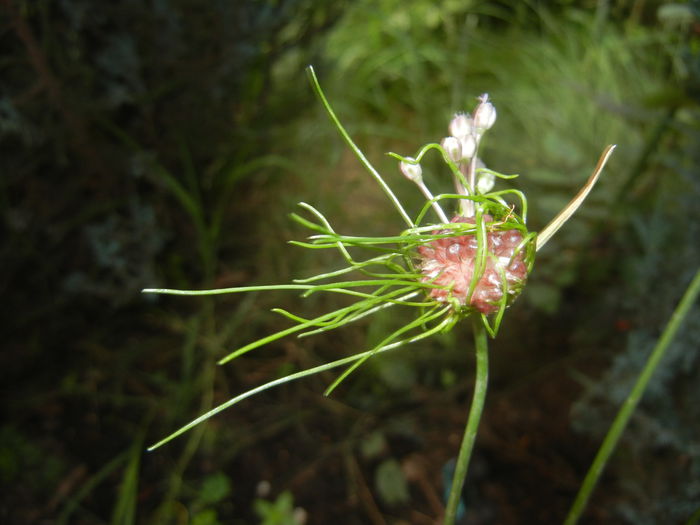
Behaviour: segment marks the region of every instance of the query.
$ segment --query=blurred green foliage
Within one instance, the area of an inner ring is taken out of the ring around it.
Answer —
[[[541,253],[529,287],[509,313],[494,351],[494,389],[479,450],[475,507],[507,524],[527,514],[543,523],[559,521],[619,400],[623,396],[700,259],[697,225],[700,73],[697,2],[575,2],[258,0],[204,3],[187,0],[124,1],[97,5],[89,0],[1,1],[0,70],[0,282],[6,313],[2,315],[4,425],[0,434],[1,521],[5,523],[247,523],[291,518],[294,501],[309,511],[308,523],[365,523],[379,511],[414,523],[433,515],[441,468],[455,450],[448,437],[461,428],[472,366],[462,329],[406,352],[373,361],[335,396],[346,404],[320,398],[324,377],[262,396],[162,452],[144,456],[142,444],[165,434],[200,410],[276,375],[366,346],[400,320],[385,317],[329,339],[284,342],[218,372],[212,362],[232,346],[282,326],[263,311],[293,298],[240,297],[212,302],[181,300],[152,303],[137,294],[143,286],[200,287],[283,281],[340,263],[326,254],[313,261],[281,242],[299,235],[284,215],[302,197],[338,221],[344,232],[395,233],[401,222],[347,152],[308,90],[302,68],[313,62],[339,117],[403,199],[416,209],[421,201],[383,152],[391,150],[407,155],[444,135],[451,114],[471,107],[477,95],[488,91],[500,115],[485,147],[483,160],[497,171],[517,173],[531,204],[530,226],[539,230],[579,187],[607,142],[619,143],[611,165],[591,199]],[[642,408],[602,496],[593,500],[590,519],[634,524],[688,519],[700,498],[697,406],[698,316],[682,333]],[[549,403],[556,401],[573,422],[593,440],[561,431]],[[280,492],[267,501],[256,500],[256,483],[277,476]],[[398,465],[415,454],[428,466],[407,480]],[[436,193],[450,188],[429,163],[425,178]],[[302,308],[324,309],[323,299],[311,299]]]
[[[295,510],[293,506],[293,497],[290,492],[285,491],[280,494],[275,501],[271,502],[263,499],[256,499],[253,504],[257,515],[261,518],[260,525],[298,525],[300,522],[295,515]]]

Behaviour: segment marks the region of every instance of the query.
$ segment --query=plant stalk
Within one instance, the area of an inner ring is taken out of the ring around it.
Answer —
[[[476,373],[473,398],[458,457],[445,515],[444,525],[454,525],[462,491],[466,476],[484,404],[487,389],[488,377],[488,348],[486,331],[479,317],[473,316],[473,327],[476,356]]]
[[[589,469],[566,519],[564,525],[575,525],[578,521],[615,447],[644,392],[648,383],[665,352],[700,293],[700,270],[698,270],[670,319],[649,358],[635,385],[616,416],[594,460]]]
[[[311,82],[313,88],[333,123],[349,147],[374,179],[375,179],[409,227],[414,227],[413,222],[406,212],[398,199],[381,176],[372,165],[352,139],[332,109],[321,88],[317,78],[313,66],[308,66],[306,70]]]

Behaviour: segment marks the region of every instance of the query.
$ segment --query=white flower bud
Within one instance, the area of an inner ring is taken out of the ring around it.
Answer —
[[[422,181],[422,169],[420,164],[413,164],[408,161],[414,161],[416,160],[410,157],[406,157],[407,161],[400,162],[400,169],[406,178],[412,181],[417,183]]]
[[[448,137],[444,137],[440,144],[447,154],[448,157],[454,162],[459,162],[462,158],[462,146],[460,140],[453,136]]]
[[[493,188],[495,181],[495,177],[492,173],[486,172],[481,172],[478,177],[476,185],[477,192],[482,195],[489,192]]]
[[[459,138],[461,138],[471,133],[472,129],[472,120],[470,116],[462,113],[457,113],[453,118],[449,126],[449,131],[452,136]]]
[[[473,135],[470,134],[460,138],[461,150],[461,156],[462,160],[467,160],[471,158],[475,154],[476,150],[476,141]]]
[[[474,127],[480,134],[492,127],[496,119],[496,109],[488,100],[488,94],[484,94],[479,98],[481,102],[474,112],[473,122],[474,120]]]

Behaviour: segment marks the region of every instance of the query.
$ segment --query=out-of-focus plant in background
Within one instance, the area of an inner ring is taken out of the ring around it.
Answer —
[[[515,2],[332,2],[295,0],[204,4],[182,0],[101,4],[80,0],[29,2],[1,1],[0,134],[3,327],[3,420],[0,437],[3,522],[150,523],[160,518],[205,523],[248,523],[264,519],[264,509],[291,507],[285,491],[308,513],[308,522],[383,523],[395,518],[425,524],[441,501],[441,480],[429,476],[452,456],[443,436],[458,436],[471,380],[468,359],[453,342],[468,334],[458,329],[419,352],[376,360],[343,389],[342,403],[318,396],[324,382],[285,387],[208,424],[198,437],[145,457],[144,445],[203,407],[267,378],[372,345],[399,321],[387,314],[340,336],[302,345],[289,340],[214,375],[212,361],[234,346],[280,327],[279,320],[265,311],[281,298],[236,298],[205,302],[145,301],[137,291],[156,282],[184,288],[282,281],[326,266],[279,242],[300,233],[284,215],[300,197],[318,204],[348,230],[377,234],[393,232],[382,202],[321,115],[302,73],[306,63],[317,64],[336,110],[364,151],[376,159],[386,151],[408,151],[442,133],[445,120],[486,91],[499,106],[499,123],[482,147],[485,162],[515,174],[531,202],[530,227],[538,231],[585,179],[602,143],[619,143],[609,174],[578,215],[542,252],[523,299],[513,307],[492,350],[492,390],[466,494],[472,519],[518,524],[526,514],[546,523],[561,520],[600,438],[697,265],[699,98],[698,9],[696,2]],[[698,505],[700,456],[692,437],[697,435],[698,327],[696,308],[655,378],[601,491],[591,501],[590,518],[628,524],[687,520]],[[271,481],[270,506],[253,504],[259,482]],[[306,302],[309,315],[331,306],[318,299]],[[417,203],[419,197],[407,187],[401,200]],[[449,181],[429,180],[431,187],[449,189]],[[389,157],[381,172],[396,172]]]

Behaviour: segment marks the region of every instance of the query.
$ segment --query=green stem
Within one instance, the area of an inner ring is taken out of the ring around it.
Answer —
[[[454,525],[462,490],[465,480],[471,455],[483,409],[487,389],[488,377],[488,349],[486,332],[480,318],[475,316],[473,320],[473,325],[476,355],[476,374],[473,397],[469,415],[461,445],[445,515],[444,525]]]
[[[650,379],[668,347],[672,341],[686,316],[700,293],[700,271],[699,269],[671,317],[631,392],[620,409],[607,434],[587,474],[565,521],[565,525],[573,525],[577,523],[605,466],[645,390]]]
[[[339,120],[332,109],[321,88],[314,70],[312,66],[308,66],[307,71],[313,88],[329,116],[343,138],[353,152],[380,186],[409,227],[415,226],[398,199],[380,175],[364,155],[357,145],[356,145]]]

